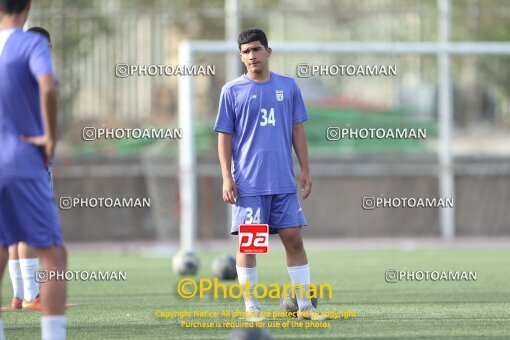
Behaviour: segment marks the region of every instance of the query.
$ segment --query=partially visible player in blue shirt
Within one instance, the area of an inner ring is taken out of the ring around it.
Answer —
[[[39,267],[39,262],[36,250],[31,246],[22,241],[9,246],[8,250],[9,254],[9,259],[8,263],[9,273],[13,289],[13,298],[11,304],[11,309],[28,309],[37,310],[41,308],[39,290],[39,283],[36,278],[36,272]],[[49,32],[45,29],[41,27],[32,27],[26,32],[34,32],[42,35],[47,41],[48,45],[51,50],[51,38]],[[48,176],[48,180],[52,184],[52,161],[47,168]]]
[[[47,175],[47,168],[53,158],[56,140],[57,94],[50,50],[48,42],[42,35],[21,30],[27,19],[31,4],[31,0],[2,0],[0,7],[3,13],[0,23],[0,196],[0,244],[3,250],[0,252],[1,274],[6,263],[7,246],[23,241],[37,250],[43,268],[49,271],[66,271],[66,256],[56,202]],[[65,303],[66,293],[66,281],[54,278],[47,281],[41,288],[41,302],[42,306],[41,329],[43,339],[66,339]],[[0,319],[0,338],[3,338],[3,324]]]
[[[270,233],[278,233],[285,247],[289,274],[293,284],[301,284],[305,289],[310,282],[310,273],[306,254],[301,237],[301,228],[307,224],[298,197],[293,168],[292,151],[293,146],[301,169],[299,179],[303,200],[310,195],[312,184],[309,167],[306,137],[303,122],[309,118],[298,86],[292,78],[269,71],[269,61],[272,51],[269,47],[265,33],[259,29],[249,29],[242,32],[238,38],[240,57],[247,70],[246,74],[226,84],[222,90],[217,117],[214,130],[218,132],[218,146],[223,182],[223,201],[234,205],[231,234],[237,235],[239,224],[269,224]],[[239,281],[242,286],[248,281],[252,284],[251,288],[258,283],[255,254],[243,254],[238,251],[236,261]],[[299,308],[298,317],[302,319],[323,320],[329,319],[316,310],[309,299],[304,296],[297,296]],[[250,321],[262,321],[260,303],[250,290],[251,296],[244,296],[246,310]]]

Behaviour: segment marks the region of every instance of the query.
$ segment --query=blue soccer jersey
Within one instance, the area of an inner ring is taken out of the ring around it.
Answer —
[[[222,90],[214,131],[232,134],[232,174],[238,190],[238,197],[281,194],[297,192],[293,169],[292,152],[292,125],[308,120],[308,115],[299,88],[292,78],[271,72],[269,80],[262,82],[253,81],[244,75],[225,85]]]
[[[38,82],[38,78],[44,74],[49,74],[54,77],[50,51],[47,40],[42,35],[31,32],[24,32],[20,29],[0,30],[0,178],[40,178],[45,176],[46,168],[44,162],[44,157],[41,149],[20,139],[20,135],[29,136],[43,135],[45,130],[41,110]]]
[[[0,203],[0,245],[5,246],[23,241],[36,248],[45,248],[62,245],[63,241],[57,206],[48,179],[42,149],[21,140],[21,136],[36,136],[44,134],[45,128],[41,112],[38,80],[44,73],[54,77],[49,48],[47,40],[39,33],[25,32],[19,29],[0,30]]]

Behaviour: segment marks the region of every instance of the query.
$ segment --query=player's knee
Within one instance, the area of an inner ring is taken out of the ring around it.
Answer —
[[[298,253],[304,250],[303,243],[301,237],[294,237],[292,238],[287,240],[284,245],[287,252],[292,253]]]
[[[9,257],[8,251],[6,246],[1,246],[0,249],[0,262],[2,265],[2,267],[6,264]]]
[[[38,253],[41,258],[41,260],[45,265],[53,268],[57,268],[59,270],[65,270],[67,263],[67,252],[65,246],[53,246],[47,249],[39,250]]]
[[[18,246],[19,245],[15,244],[8,247],[8,255],[10,260],[17,260],[19,259]]]
[[[61,246],[62,247],[55,247],[54,252],[54,256],[55,265],[62,269],[64,271],[67,266],[67,252],[65,247]]]
[[[60,246],[62,247],[59,247],[59,259],[63,267],[67,267],[67,251],[65,247],[64,246]]]
[[[254,267],[256,263],[256,255],[254,254],[246,254],[238,252],[237,254],[236,261],[236,265],[242,267]]]
[[[254,254],[246,254],[238,252],[237,257],[238,259],[248,261],[254,260],[256,255]]]

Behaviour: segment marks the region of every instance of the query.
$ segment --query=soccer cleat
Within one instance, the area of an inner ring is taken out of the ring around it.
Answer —
[[[41,303],[40,294],[38,294],[35,300],[30,302],[25,300],[23,300],[22,304],[22,308],[28,310],[41,310]]]
[[[262,315],[261,317],[261,310],[260,306],[256,305],[252,305],[246,312],[246,320],[249,322],[260,322],[264,320],[265,319]]]
[[[12,300],[11,304],[11,308],[14,309],[22,309],[22,304],[23,300],[15,297]]]
[[[314,307],[310,305],[310,306],[305,308],[302,310],[300,309],[297,313],[298,320],[305,320],[320,321],[331,320],[331,318],[327,316],[322,314]]]

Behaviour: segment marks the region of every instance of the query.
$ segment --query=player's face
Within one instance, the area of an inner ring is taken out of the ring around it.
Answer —
[[[266,72],[268,67],[268,59],[271,54],[271,48],[265,48],[259,41],[255,41],[245,44],[241,45],[240,57],[246,68],[249,73],[258,74]]]

